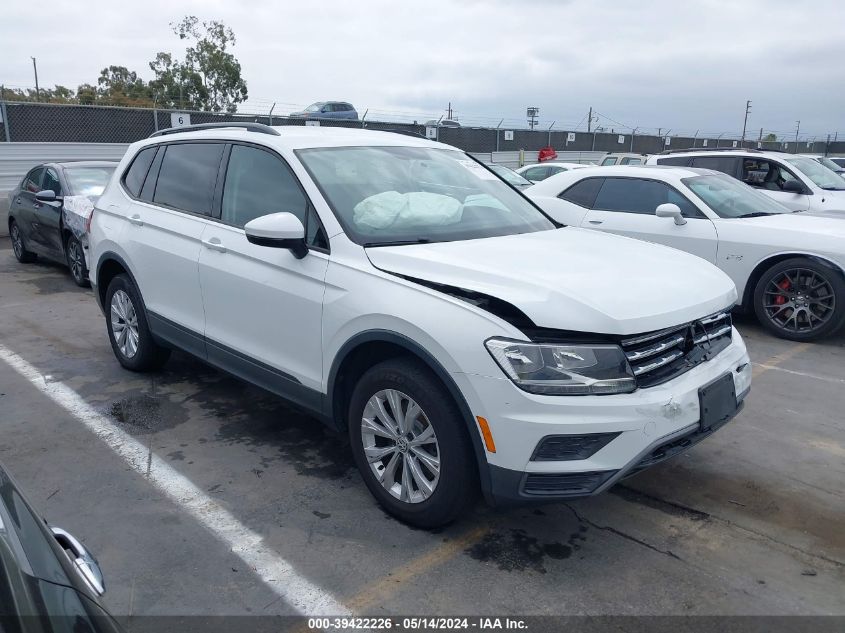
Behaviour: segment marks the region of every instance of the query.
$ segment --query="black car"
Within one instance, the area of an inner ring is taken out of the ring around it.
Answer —
[[[10,193],[9,218],[9,231],[15,256],[21,262],[30,262],[41,256],[65,264],[70,268],[73,279],[80,286],[88,286],[88,273],[83,244],[77,231],[66,225],[62,207],[64,196],[85,196],[93,200],[100,196],[118,163],[107,161],[79,161],[71,162],[42,164],[30,170],[18,186]]]
[[[60,528],[49,526],[29,504],[12,478],[0,464],[0,631],[54,632],[71,631],[114,633],[123,630],[101,605],[98,598],[105,592],[102,574],[95,559],[76,538]]]

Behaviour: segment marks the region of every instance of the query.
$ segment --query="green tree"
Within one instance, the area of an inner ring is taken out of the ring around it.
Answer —
[[[762,140],[765,142],[776,142],[777,138],[776,134],[772,133],[768,133]]]
[[[98,100],[113,105],[148,105],[151,100],[151,91],[144,80],[138,77],[137,73],[123,66],[111,65],[101,71],[96,91]]]
[[[222,111],[235,112],[237,104],[246,100],[248,94],[246,83],[241,76],[241,65],[229,50],[236,42],[233,30],[218,21],[200,22],[196,16],[186,16],[182,21],[171,25],[173,32],[182,40],[186,40],[191,44],[186,48],[184,60],[176,60],[168,53],[160,52],[149,65],[157,77],[150,83],[157,101],[165,107],[180,107],[218,112]]]

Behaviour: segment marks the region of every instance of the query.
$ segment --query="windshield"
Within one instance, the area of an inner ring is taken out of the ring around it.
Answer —
[[[841,171],[842,167],[834,162],[834,161],[826,157],[818,157],[816,160],[821,164],[831,170],[835,172]]]
[[[102,194],[115,169],[114,167],[99,166],[101,167],[83,167],[69,168],[65,169],[65,176],[73,195],[90,196],[98,197]]]
[[[349,237],[359,244],[376,245],[400,242],[433,242],[463,240],[555,229],[554,224],[527,200],[463,152],[425,147],[387,147],[344,147],[298,150],[298,155],[330,205]]]
[[[769,197],[757,191],[751,187],[727,175],[708,175],[681,179],[684,184],[722,218],[735,218],[755,215],[787,213],[791,213],[791,210]]]
[[[787,162],[795,167],[819,187],[826,190],[845,190],[845,180],[829,169],[813,159],[800,157],[786,159]]]
[[[499,176],[512,185],[518,187],[524,187],[531,186],[533,183],[514,171],[502,165],[492,164],[487,164],[488,168],[494,172]]]
[[[319,112],[324,104],[323,102],[318,102],[308,106],[305,110],[307,112]]]

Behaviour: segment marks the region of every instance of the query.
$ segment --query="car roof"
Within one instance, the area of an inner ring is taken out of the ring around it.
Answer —
[[[233,127],[176,132],[139,141],[139,147],[165,142],[197,140],[247,141],[285,150],[331,147],[380,146],[430,147],[458,151],[462,151],[452,146],[419,137],[391,132],[354,128],[326,126],[288,126],[272,126],[275,133],[263,134]]]
[[[111,161],[99,160],[80,160],[78,161],[65,161],[58,163],[51,163],[64,169],[76,167],[88,167],[92,168],[99,167],[104,167],[115,168],[119,162],[118,160]]]
[[[725,175],[720,172],[708,169],[699,168],[656,165],[614,165],[612,166],[597,166],[588,170],[571,170],[553,175],[546,179],[532,186],[529,190],[539,194],[551,193],[558,194],[561,186],[565,186],[576,181],[588,178],[615,177],[642,178],[653,179],[663,181],[673,181],[688,177],[707,175]]]
[[[760,158],[762,157],[774,159],[797,156],[794,154],[779,151],[733,148],[727,149],[700,149],[680,150],[656,154],[652,155],[653,158],[681,157],[700,156],[739,156],[751,158]]]

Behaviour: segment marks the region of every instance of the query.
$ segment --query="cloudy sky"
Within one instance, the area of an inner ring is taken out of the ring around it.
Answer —
[[[602,126],[706,134],[740,133],[746,98],[753,101],[748,129],[792,136],[800,118],[802,135],[823,137],[836,131],[845,138],[845,64],[842,53],[845,2],[838,0],[681,1],[493,0],[363,0],[349,1],[197,0],[42,0],[34,12],[30,1],[5,0],[0,30],[0,83],[18,87],[34,85],[30,56],[37,56],[40,85],[94,83],[101,69],[112,64],[126,66],[151,79],[147,64],[158,51],[183,52],[169,25],[187,14],[221,20],[234,29],[238,40],[233,51],[242,64],[250,95],[247,111],[266,111],[274,101],[279,114],[320,99],[348,100],[372,119],[382,112],[441,115],[450,100],[457,117],[467,123],[524,124],[526,106],[539,106],[544,126],[585,129],[587,109],[593,105]]]

